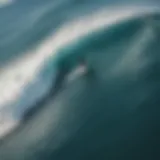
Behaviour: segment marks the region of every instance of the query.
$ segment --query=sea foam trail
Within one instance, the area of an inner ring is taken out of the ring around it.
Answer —
[[[156,9],[144,8],[138,8],[128,7],[126,8],[115,8],[105,9],[100,12],[93,14],[88,16],[82,17],[77,20],[64,25],[54,34],[47,39],[34,50],[30,51],[35,54],[27,54],[24,56],[11,63],[0,71],[1,76],[0,77],[0,91],[1,89],[0,98],[0,110],[3,111],[3,106],[7,106],[6,103],[10,104],[16,100],[23,92],[23,88],[36,77],[37,73],[43,62],[51,56],[55,55],[57,50],[77,39],[89,33],[114,24],[127,19],[138,16],[145,13]],[[7,133],[17,124],[19,120],[15,119],[9,111],[7,111],[6,116],[1,124],[0,137],[1,137]]]

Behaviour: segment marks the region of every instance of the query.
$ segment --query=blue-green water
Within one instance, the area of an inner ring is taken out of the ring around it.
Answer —
[[[0,35],[0,46],[1,54],[0,61],[1,69],[0,82],[6,86],[7,97],[2,104],[0,110],[5,117],[1,124],[0,135],[7,125],[15,130],[6,133],[0,143],[0,159],[5,160],[53,160],[115,160],[119,159],[128,160],[159,159],[160,131],[160,120],[159,116],[160,112],[159,106],[160,106],[159,96],[160,92],[160,24],[159,1],[138,1],[132,2],[120,1],[74,1],[70,0],[52,1],[51,0],[41,1],[36,0],[28,1],[19,0],[15,1],[11,4],[0,9],[1,24]],[[77,67],[81,58],[85,59],[88,69],[92,71],[87,74],[82,74],[68,81],[67,76]],[[5,99],[3,88],[1,88],[1,99]],[[21,124],[17,126],[9,125],[13,123]],[[15,101],[10,101],[13,96]],[[31,72],[37,68],[37,72]],[[32,77],[28,81],[26,77]],[[19,86],[20,94],[18,94],[18,87]],[[40,64],[35,67],[35,64]]]

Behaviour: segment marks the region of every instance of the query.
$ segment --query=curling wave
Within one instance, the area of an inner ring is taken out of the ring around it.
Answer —
[[[20,159],[24,156],[30,158],[38,159],[37,153],[41,152],[46,146],[50,146],[50,151],[46,150],[42,158],[49,157],[56,149],[57,153],[53,153],[53,157],[58,159],[63,159],[63,153],[70,159],[78,159],[79,155],[69,154],[71,150],[65,148],[69,145],[73,149],[72,145],[79,143],[81,138],[83,143],[87,138],[81,137],[84,131],[87,136],[90,133],[87,127],[93,130],[95,126],[104,132],[108,137],[113,133],[120,132],[119,137],[123,139],[122,134],[129,133],[123,128],[128,127],[133,131],[128,124],[124,124],[123,117],[127,117],[142,109],[145,105],[156,101],[159,88],[159,71],[158,52],[160,49],[158,44],[159,38],[160,14],[156,8],[137,8],[131,7],[122,12],[122,8],[111,8],[88,16],[82,17],[75,21],[63,25],[44,41],[40,43],[36,49],[27,53],[13,61],[8,66],[4,66],[1,70],[1,90],[0,109],[4,116],[2,122],[0,133],[3,136],[16,126],[23,122],[17,132],[12,135],[9,141],[2,145],[0,153],[9,159],[8,152],[15,155],[15,159]],[[62,83],[66,80],[65,78],[79,62],[80,57],[85,57],[88,65],[86,66],[94,69],[95,77],[89,78],[83,75],[69,82],[64,88],[62,86],[60,94],[57,91],[53,98],[49,91],[53,92],[58,74],[63,73],[63,69],[62,65],[66,64],[68,71],[66,75],[62,77]],[[100,145],[101,139],[94,142],[102,147],[112,142],[114,144],[116,139],[121,140],[114,136],[109,141],[102,132],[102,136],[105,141]],[[114,123],[118,120],[122,118],[122,131],[119,131]],[[93,157],[90,153],[85,151],[86,155],[81,159],[85,159],[88,156],[93,159]],[[109,129],[109,133],[102,127],[97,125],[97,123],[104,124],[106,121],[104,128]],[[72,138],[73,144],[68,143],[71,136],[80,138],[76,140]],[[96,146],[92,147],[88,144],[92,151],[97,150]],[[135,122],[131,121],[133,129],[137,129],[134,125]],[[14,145],[20,148],[12,150]],[[77,146],[80,155],[81,146]],[[106,154],[100,151],[103,156],[107,158]],[[98,114],[102,115],[95,121]],[[136,121],[140,120],[137,118],[132,118]],[[113,122],[113,128],[111,128],[111,122]],[[94,135],[89,141],[93,141]],[[36,128],[30,130],[31,126]],[[147,116],[150,113],[145,112]],[[144,121],[146,118],[141,117]],[[40,142],[41,146],[37,146]],[[119,147],[122,144],[118,143]]]

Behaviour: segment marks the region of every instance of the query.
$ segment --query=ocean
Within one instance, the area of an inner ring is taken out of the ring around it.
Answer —
[[[159,116],[160,112],[160,100],[159,100],[160,88],[160,2],[155,0],[137,0],[133,1],[129,0],[96,0],[44,0],[0,0],[0,88],[0,160],[129,160],[156,160],[160,159],[159,151],[160,139],[160,120]]]

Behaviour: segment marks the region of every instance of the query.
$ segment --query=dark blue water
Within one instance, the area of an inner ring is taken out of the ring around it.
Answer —
[[[0,62],[1,67],[0,74],[1,89],[0,110],[4,118],[0,131],[1,138],[0,145],[0,159],[5,160],[53,160],[115,160],[119,159],[128,160],[159,159],[160,131],[160,120],[159,116],[160,112],[159,106],[160,106],[159,96],[160,92],[160,24],[159,1],[136,1],[132,2],[126,1],[79,1],[67,0],[53,1],[49,0],[43,1],[34,0],[30,1],[19,0],[5,6],[0,9],[0,16],[2,20],[0,22],[0,51],[1,49]],[[76,67],[80,65],[83,58],[85,61],[86,67],[88,72],[68,79]],[[15,130],[7,131],[6,126]]]

